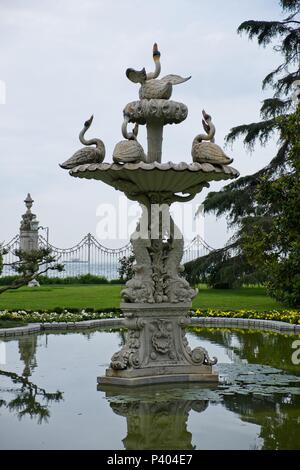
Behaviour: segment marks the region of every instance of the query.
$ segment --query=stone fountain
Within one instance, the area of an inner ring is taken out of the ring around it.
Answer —
[[[139,202],[142,208],[142,216],[131,238],[132,248],[135,256],[134,277],[128,281],[121,294],[123,301],[120,306],[125,318],[125,324],[128,331],[125,344],[113,357],[104,377],[98,377],[100,385],[138,385],[173,382],[218,382],[218,374],[212,370],[218,359],[209,357],[208,352],[202,347],[191,349],[186,338],[185,329],[190,323],[191,301],[198,291],[190,286],[182,274],[184,269],[181,263],[184,245],[183,236],[171,217],[170,210],[171,203],[191,201],[204,187],[210,187],[208,182],[235,178],[240,174],[227,164],[232,162],[214,142],[215,128],[209,115],[203,110],[203,126],[206,133],[195,137],[192,147],[193,162],[172,163],[161,163],[162,151],[163,129],[166,124],[178,124],[186,119],[188,112],[187,105],[171,100],[173,86],[189,80],[176,75],[168,75],[160,79],[160,53],[155,43],[153,48],[154,72],[146,73],[145,69],[138,71],[130,68],[126,70],[127,79],[140,84],[139,99],[126,105],[123,112],[124,119],[122,129],[124,140],[116,144],[113,154],[113,163],[103,163],[106,148],[100,139],[84,140],[84,134],[91,124],[92,118],[86,122],[79,138],[86,146],[60,166],[70,170],[70,176],[99,180],[124,193],[131,200]],[[148,148],[146,154],[137,139],[138,127],[146,124]],[[127,132],[129,123],[136,124],[131,132]]]

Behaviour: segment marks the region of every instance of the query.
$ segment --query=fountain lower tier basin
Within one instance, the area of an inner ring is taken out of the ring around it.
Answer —
[[[99,180],[117,189],[122,191],[131,199],[138,199],[139,195],[151,195],[151,193],[162,193],[175,195],[178,193],[188,194],[191,198],[201,191],[204,186],[209,187],[208,182],[222,180],[238,178],[239,174],[237,170],[229,166],[215,165],[207,163],[186,163],[184,162],[176,164],[171,162],[165,163],[154,162],[150,163],[139,162],[139,163],[114,164],[105,163],[80,165],[70,170],[70,175],[75,177]],[[185,196],[182,201],[188,200]]]
[[[147,375],[139,377],[121,377],[116,374],[109,375],[109,372],[107,372],[108,375],[97,378],[99,390],[103,390],[105,385],[129,386],[130,387],[135,386],[160,384],[169,383],[197,383],[218,384],[218,373],[207,371],[207,373],[203,370],[191,373],[180,373],[170,370],[166,373],[162,368],[159,375]]]
[[[218,383],[218,374],[213,371],[213,365],[218,361],[214,358],[210,359],[207,351],[201,346],[191,349],[186,338],[185,327],[191,323],[188,313],[191,306],[189,303],[171,304],[152,304],[122,303],[121,307],[125,318],[125,325],[128,329],[125,345],[111,357],[110,368],[106,370],[105,376],[97,377],[98,385],[123,385],[128,386],[149,385],[162,383],[189,382]]]

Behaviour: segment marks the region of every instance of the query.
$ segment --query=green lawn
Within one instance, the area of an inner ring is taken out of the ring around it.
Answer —
[[[231,310],[250,309],[260,311],[266,311],[274,309],[282,309],[285,307],[268,296],[264,288],[260,287],[247,287],[235,289],[229,289],[225,290],[221,289],[210,289],[202,286],[197,296],[193,301],[193,308],[209,308]]]
[[[92,307],[96,309],[118,307],[120,302],[120,290],[125,286],[117,285],[87,285],[53,286],[51,285],[38,288],[29,288],[25,287],[14,291],[8,291],[0,295],[0,310],[9,309],[49,310],[56,307],[69,308],[67,307],[80,308]],[[219,290],[209,289],[202,286],[198,295],[194,300],[193,305],[194,308],[208,308],[233,310],[246,309],[250,309],[261,311],[276,309],[282,309],[283,305],[279,304],[266,295],[264,288],[259,287],[235,289],[231,290]]]

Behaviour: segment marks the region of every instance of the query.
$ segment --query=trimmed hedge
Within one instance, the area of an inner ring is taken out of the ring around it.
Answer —
[[[115,279],[109,280],[103,276],[98,276],[90,274],[85,275],[75,276],[72,277],[70,276],[62,278],[58,277],[38,276],[38,280],[41,285],[60,285],[83,284],[125,284],[121,279]],[[18,279],[18,276],[14,275],[12,276],[4,276],[0,277],[0,285],[8,286]]]

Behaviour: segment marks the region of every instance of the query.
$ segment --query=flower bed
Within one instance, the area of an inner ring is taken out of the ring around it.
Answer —
[[[62,312],[52,312],[48,311],[40,312],[36,311],[34,312],[30,311],[20,310],[12,312],[6,311],[0,311],[0,320],[8,320],[12,321],[28,323],[61,322],[76,322],[80,321],[101,319],[110,318],[117,318],[121,316],[121,312],[117,310],[107,311],[94,311],[80,310],[77,312],[62,309]]]
[[[258,319],[263,320],[268,320],[286,322],[292,324],[300,324],[300,310],[275,310],[264,312],[258,312],[254,310],[223,311],[219,310],[211,309],[201,310],[203,309],[192,310],[192,317],[208,317],[231,318]]]
[[[108,318],[115,318],[122,317],[122,313],[120,309],[101,310],[97,311],[92,309],[63,309],[57,308],[56,311],[24,311],[26,310],[11,311],[5,310],[0,312],[0,321],[10,320],[20,323],[68,322],[75,322],[89,320]],[[240,318],[251,319],[269,320],[286,322],[292,324],[300,324],[300,311],[294,310],[281,310],[283,311],[274,310],[266,312],[259,312],[251,310],[224,311],[212,309],[197,309],[190,312],[191,316],[198,317]]]

